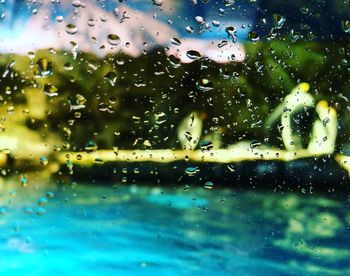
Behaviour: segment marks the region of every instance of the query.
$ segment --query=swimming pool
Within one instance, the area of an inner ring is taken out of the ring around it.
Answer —
[[[144,185],[119,185],[105,186],[100,183],[93,185],[82,183],[55,184],[51,182],[47,184],[31,179],[27,188],[21,187],[17,180],[7,180],[1,185],[0,248],[0,274],[5,275],[233,275],[344,275],[350,273],[350,214],[349,205],[346,201],[330,199],[320,195],[310,194],[274,193],[270,191],[246,191],[206,186],[213,189],[186,186],[152,187]]]

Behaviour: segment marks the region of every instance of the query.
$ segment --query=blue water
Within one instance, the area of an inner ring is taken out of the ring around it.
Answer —
[[[348,275],[350,271],[350,210],[347,202],[309,194],[287,194],[257,191],[244,191],[216,188],[209,190],[200,187],[187,190],[183,186],[163,188],[132,185],[124,186],[117,184],[113,186],[89,185],[83,183],[47,184],[31,179],[27,188],[22,188],[18,180],[6,181],[0,185],[0,275],[7,275]],[[38,206],[37,200],[48,192],[55,193],[45,206]],[[38,216],[37,211],[46,213]]]

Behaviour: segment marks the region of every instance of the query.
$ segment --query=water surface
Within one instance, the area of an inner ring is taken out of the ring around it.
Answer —
[[[227,275],[345,275],[350,273],[350,210],[346,201],[331,199],[324,195],[275,193],[271,191],[246,191],[227,189],[194,187],[172,186],[165,188],[134,185],[130,186],[121,185],[105,186],[100,183],[89,185],[84,183],[44,184],[40,181],[30,180],[27,188],[21,187],[20,180],[8,180],[1,184],[0,205],[0,274],[5,275]],[[37,204],[40,197],[47,198],[47,204],[42,206]]]

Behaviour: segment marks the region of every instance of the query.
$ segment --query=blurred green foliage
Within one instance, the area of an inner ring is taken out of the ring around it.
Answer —
[[[30,105],[26,122],[27,126],[38,131],[44,136],[55,134],[61,137],[61,141],[69,141],[72,150],[82,150],[89,139],[94,140],[100,148],[111,148],[115,146],[122,148],[144,148],[143,141],[149,140],[153,148],[178,148],[176,128],[183,118],[193,111],[201,111],[207,114],[204,124],[204,132],[222,131],[224,146],[246,139],[264,139],[263,122],[270,112],[278,105],[297,83],[310,82],[311,92],[317,100],[326,99],[337,109],[342,128],[339,144],[347,143],[350,136],[349,107],[348,101],[350,96],[350,45],[349,40],[335,42],[299,41],[293,44],[287,36],[268,43],[246,44],[247,60],[243,63],[217,64],[209,60],[202,59],[189,64],[180,64],[172,57],[167,57],[163,50],[157,49],[138,58],[131,58],[122,54],[110,55],[103,59],[87,53],[79,53],[75,60],[71,52],[38,51],[32,61],[27,56],[11,55],[1,55],[0,60],[0,71],[5,72],[7,65],[13,60],[17,61],[8,74],[0,81],[2,110],[10,104],[22,106],[27,98],[27,91],[34,87],[39,96],[44,95],[44,85],[54,85],[58,90],[58,95],[53,97],[45,96],[46,105],[39,108],[45,108],[46,119],[31,118]],[[52,74],[44,78],[37,78],[34,73],[38,69],[36,63],[41,58],[47,58],[52,64]],[[70,110],[70,103],[74,103],[78,94],[86,99],[86,108],[79,110]],[[213,83],[213,90],[203,92],[196,84],[205,78]],[[114,87],[105,77],[111,71],[117,76]],[[161,118],[166,121],[161,123],[157,117],[162,111],[166,115]],[[9,86],[12,90],[11,94],[2,93]]]

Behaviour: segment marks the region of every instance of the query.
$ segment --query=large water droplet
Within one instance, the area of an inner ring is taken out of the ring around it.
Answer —
[[[109,43],[114,46],[119,44],[120,42],[120,37],[118,35],[114,34],[109,34],[107,37],[107,39],[108,43]]]
[[[283,26],[286,21],[286,20],[282,15],[278,14],[273,14],[273,19],[274,27],[277,29],[279,29],[283,27]]]
[[[109,72],[105,75],[105,79],[112,85],[110,86],[115,86],[115,85],[117,78],[117,74],[115,72],[111,71]]]
[[[193,60],[197,60],[201,58],[201,54],[198,51],[194,50],[189,50],[188,52],[187,50],[186,56],[191,59]]]
[[[259,36],[258,33],[254,32],[256,31],[252,31],[248,33],[248,38],[251,42],[255,43],[259,40]]]
[[[77,33],[78,29],[77,29],[76,25],[72,24],[68,24],[65,29],[68,34],[72,35],[76,33]]]
[[[40,77],[44,77],[48,76],[52,74],[52,62],[45,58],[42,58],[37,61],[37,65],[38,73],[36,75]]]

